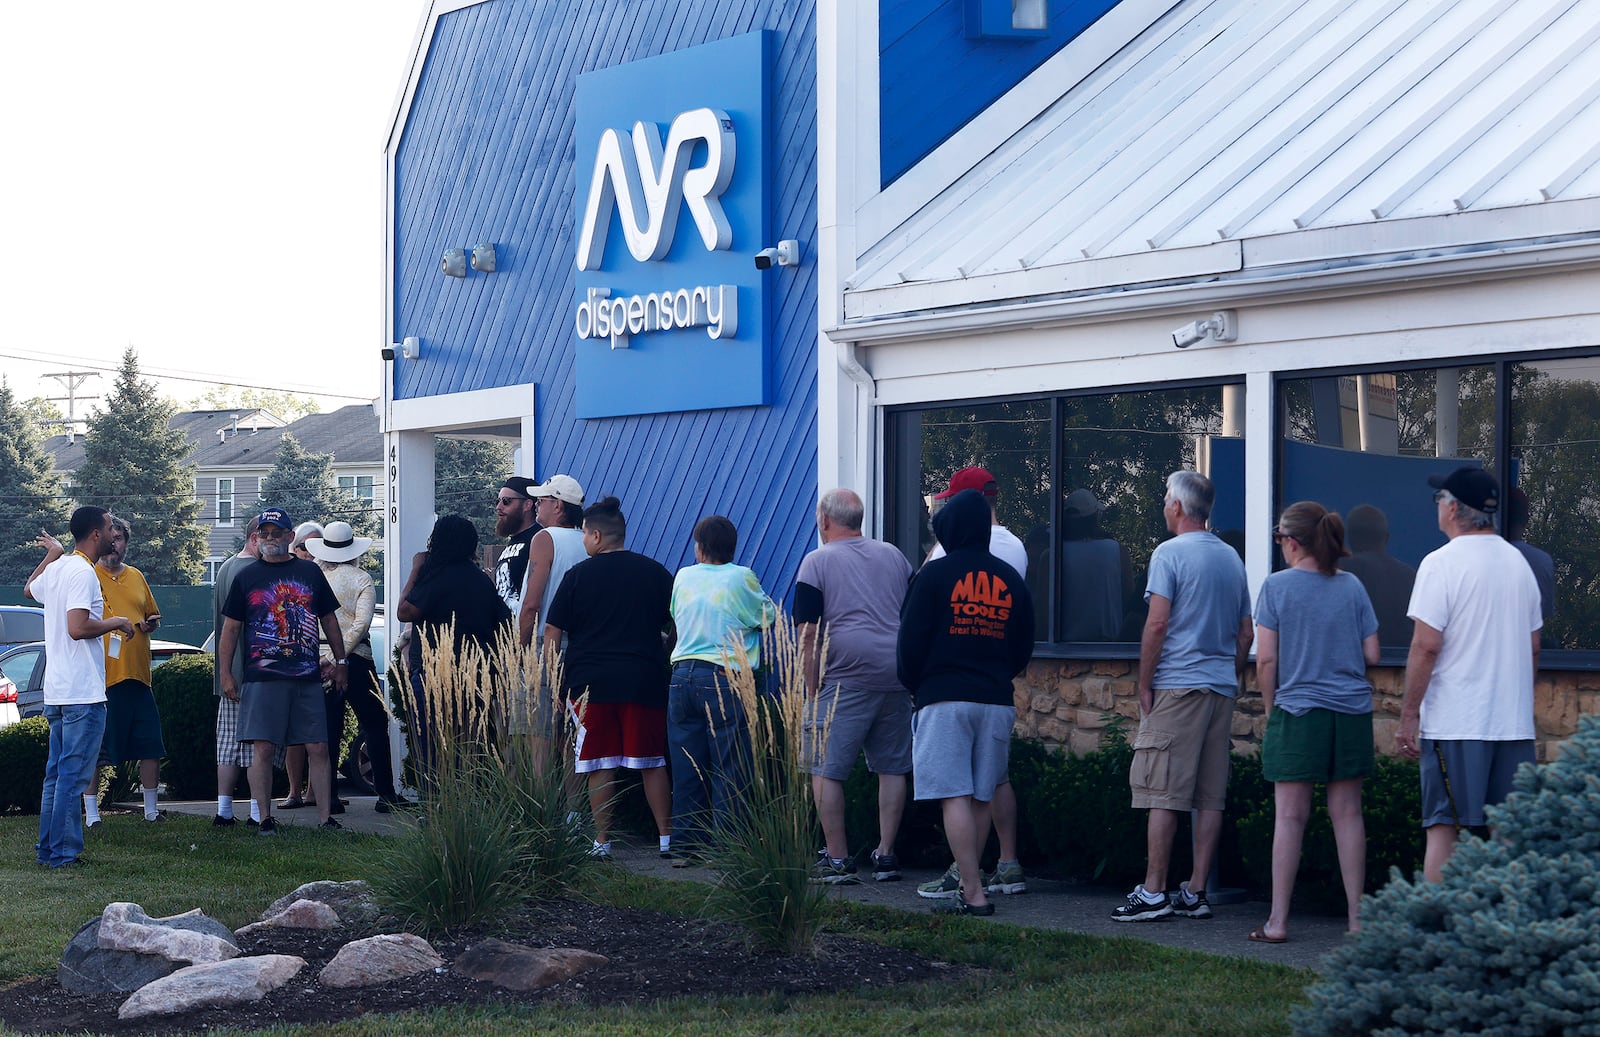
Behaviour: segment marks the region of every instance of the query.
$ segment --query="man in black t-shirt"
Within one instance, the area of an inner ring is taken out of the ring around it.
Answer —
[[[596,830],[593,855],[602,858],[610,856],[609,828],[614,770],[619,767],[637,770],[658,829],[660,853],[669,854],[671,827],[671,787],[665,766],[667,741],[668,651],[663,634],[671,628],[672,574],[656,561],[624,549],[626,524],[617,498],[608,497],[583,512],[583,542],[588,558],[568,570],[549,607],[545,635],[547,651],[558,651],[563,633],[567,636],[562,689],[577,730],[576,772],[586,775]]]
[[[237,738],[254,743],[248,772],[250,788],[260,813],[259,835],[276,835],[276,822],[271,816],[272,765],[276,746],[304,744],[323,828],[338,829],[342,826],[329,816],[332,794],[323,688],[319,669],[319,627],[335,658],[335,684],[342,693],[347,685],[346,651],[336,616],[338,602],[319,565],[296,558],[290,551],[293,523],[282,509],[268,507],[258,517],[259,560],[242,568],[234,579],[222,608],[224,619],[217,660],[223,695],[239,703]],[[233,656],[243,647],[243,684],[239,683],[232,671]]]

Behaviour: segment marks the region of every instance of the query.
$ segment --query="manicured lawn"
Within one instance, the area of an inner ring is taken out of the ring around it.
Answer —
[[[840,905],[828,930],[908,948],[940,961],[974,966],[985,971],[945,982],[823,996],[722,999],[709,989],[704,1000],[680,1000],[643,1008],[566,1008],[454,1010],[365,1020],[315,1029],[318,1034],[360,1035],[421,1034],[692,1034],[963,1034],[1255,1035],[1288,1033],[1287,1013],[1311,975],[1299,970],[1166,948],[1131,938],[1114,940],[857,905]],[[51,972],[70,934],[113,899],[137,901],[153,916],[198,907],[234,927],[253,919],[268,902],[311,878],[363,878],[380,838],[286,830],[278,839],[259,839],[247,829],[213,830],[204,818],[178,818],[157,828],[130,817],[112,817],[92,836],[88,854],[99,863],[67,874],[45,872],[32,865],[35,818],[0,818],[0,984]],[[614,872],[596,899],[694,915],[705,897],[705,888]],[[257,1031],[266,1034],[311,1032],[298,1029]]]

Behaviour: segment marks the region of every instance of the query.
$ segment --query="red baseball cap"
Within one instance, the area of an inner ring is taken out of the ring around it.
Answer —
[[[992,474],[984,468],[974,466],[960,469],[951,476],[948,488],[943,492],[936,495],[934,499],[941,500],[949,498],[965,490],[976,490],[990,498],[995,498],[998,493],[998,484]]]

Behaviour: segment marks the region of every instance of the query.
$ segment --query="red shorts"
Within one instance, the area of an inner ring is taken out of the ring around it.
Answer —
[[[569,703],[568,710],[576,729],[576,772],[583,773],[618,768],[641,770],[666,766],[666,709],[626,703],[585,703]]]

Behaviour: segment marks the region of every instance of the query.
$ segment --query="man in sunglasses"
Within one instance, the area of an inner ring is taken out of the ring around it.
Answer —
[[[495,504],[495,534],[509,538],[496,563],[493,575],[496,591],[515,617],[520,613],[531,540],[540,528],[536,520],[536,501],[529,494],[536,480],[514,475],[507,478],[498,492]]]
[[[1407,612],[1414,622],[1396,743],[1399,754],[1420,762],[1422,821],[1425,832],[1424,877],[1438,882],[1462,828],[1482,828],[1486,823],[1484,807],[1502,802],[1510,792],[1516,768],[1535,759],[1533,685],[1540,650],[1541,596],[1536,578],[1520,552],[1496,533],[1494,523],[1501,495],[1497,478],[1479,467],[1460,467],[1446,476],[1430,476],[1439,527],[1449,541],[1422,559]]]

